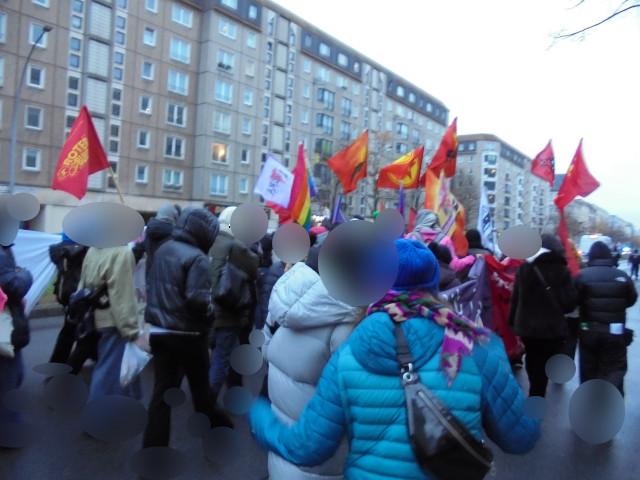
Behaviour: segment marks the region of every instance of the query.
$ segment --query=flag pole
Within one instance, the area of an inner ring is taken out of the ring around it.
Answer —
[[[116,187],[117,192],[119,196],[121,202],[124,206],[125,202],[123,196],[121,192],[119,184],[115,176],[115,173],[112,168],[109,164],[108,171],[108,172]]]

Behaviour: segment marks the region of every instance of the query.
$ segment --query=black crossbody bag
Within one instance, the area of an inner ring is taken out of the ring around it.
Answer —
[[[399,324],[395,322],[395,333],[397,344],[397,357],[400,368],[400,374],[406,402],[408,431],[413,451],[420,466],[424,472],[440,480],[482,480],[493,466],[493,455],[483,442],[475,438],[468,430],[420,381],[419,375],[414,369],[414,364],[404,332]]]

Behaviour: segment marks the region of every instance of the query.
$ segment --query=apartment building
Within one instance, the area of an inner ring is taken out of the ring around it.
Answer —
[[[459,135],[458,165],[456,175],[452,181],[452,190],[465,207],[467,214],[467,225],[476,226],[481,196],[485,193],[494,219],[496,231],[503,231],[514,225],[525,224],[541,230],[545,228],[552,204],[551,188],[547,182],[531,174],[531,158],[524,154],[496,136],[489,134]]]
[[[409,150],[424,144],[427,160],[435,150],[447,125],[449,112],[442,102],[269,0],[6,0],[0,4],[0,156],[7,158],[12,107],[22,68],[33,44],[46,24],[53,28],[37,46],[27,66],[18,119],[17,189],[37,194],[43,207],[31,227],[58,232],[65,214],[79,202],[68,194],[49,189],[60,149],[83,103],[89,108],[127,204],[148,215],[168,200],[183,205],[204,205],[217,212],[228,205],[259,201],[252,191],[266,153],[271,151],[292,167],[295,162],[298,142],[303,142],[318,191],[313,203],[314,214],[329,209],[336,182],[325,161],[368,128],[370,133],[370,176],[346,201],[349,213],[369,214],[380,197],[390,205],[396,200],[394,191],[378,192],[374,187],[376,170]],[[114,182],[103,172],[91,176],[88,193],[81,203],[118,200]],[[8,162],[1,162],[0,183],[6,183]]]

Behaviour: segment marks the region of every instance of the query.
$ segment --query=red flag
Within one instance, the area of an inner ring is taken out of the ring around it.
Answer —
[[[61,151],[52,181],[52,189],[65,191],[79,199],[83,198],[87,191],[88,178],[90,174],[109,168],[107,157],[98,136],[87,108],[83,106],[71,129],[70,133]]]
[[[355,190],[359,180],[367,176],[368,138],[368,130],[365,130],[353,143],[337,153],[328,160],[328,165],[338,178],[342,184],[344,193],[347,194]]]
[[[531,172],[540,178],[549,182],[552,187],[553,187],[555,176],[555,164],[554,153],[552,148],[551,139],[544,149],[533,159]]]
[[[582,152],[582,141],[581,139],[579,145],[573,158],[566,175],[560,187],[554,202],[561,211],[576,197],[579,196],[586,197],[598,188],[600,184],[591,174],[588,170]]]
[[[424,146],[421,146],[416,149],[404,155],[390,164],[380,169],[376,185],[379,188],[389,188],[398,189],[402,186],[406,189],[413,189],[418,187],[423,155],[424,155]]]
[[[569,270],[573,276],[577,276],[581,270],[576,257],[573,253],[573,246],[570,241],[568,227],[563,209],[559,209],[560,219],[558,227],[558,236],[559,236],[566,253],[566,257]]]
[[[458,147],[457,132],[457,119],[456,117],[447,129],[435,154],[428,167],[431,170],[438,176],[443,169],[444,171],[445,177],[449,178],[454,176],[456,171],[456,164]]]

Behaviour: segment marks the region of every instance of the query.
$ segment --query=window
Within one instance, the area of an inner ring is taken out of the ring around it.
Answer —
[[[48,33],[44,33],[44,26],[36,23],[31,23],[29,30],[29,44],[31,45],[35,44],[39,40],[36,47],[42,48],[46,48],[47,42]],[[41,34],[43,34],[41,38],[40,37]]]
[[[225,19],[220,18],[219,23],[218,30],[220,34],[230,39],[235,40],[237,35],[237,25]]]
[[[122,16],[118,15],[117,17],[116,15],[116,28],[122,29],[122,30],[126,29],[126,18]]]
[[[84,4],[83,0],[73,0],[72,3],[72,11],[78,13],[82,13],[83,11],[83,4]]]
[[[77,54],[71,53],[69,56],[69,67],[72,68],[76,69],[80,68],[80,56]]]
[[[123,65],[124,63],[124,54],[121,52],[115,52],[114,55],[114,63],[117,65]]]
[[[68,93],[67,96],[67,105],[71,107],[78,107],[79,102],[78,95],[77,93]]]
[[[77,52],[81,51],[81,39],[80,39],[76,37],[72,37],[69,44],[70,50]]]
[[[303,64],[303,69],[305,73],[311,73],[311,61],[307,59],[304,59]]]
[[[76,15],[72,15],[71,24],[72,27],[76,29],[81,30],[82,28],[82,24],[83,22],[82,17]]]
[[[228,145],[220,143],[212,143],[212,161],[220,163],[227,163]]]
[[[146,80],[153,80],[154,76],[154,64],[148,61],[144,61],[142,65],[142,78]]]
[[[117,104],[112,104],[112,110],[111,112],[112,116],[116,117],[120,117],[121,113],[121,106]]]
[[[27,85],[31,87],[40,88],[44,88],[45,84],[45,69],[43,68],[32,65],[29,65],[28,70],[27,81]]]
[[[116,154],[118,153],[119,149],[119,142],[116,140],[109,139],[109,153]]]
[[[242,128],[241,130],[243,135],[251,135],[252,131],[252,120],[246,117],[242,117]]]
[[[231,134],[231,114],[224,112],[217,111],[219,112],[214,112],[214,125],[213,127],[214,131],[226,134]]]
[[[186,27],[191,28],[193,21],[193,12],[190,10],[179,5],[175,3],[172,6],[172,12],[171,17],[173,21]]]
[[[22,167],[23,170],[34,171],[40,171],[41,161],[41,150],[33,148],[26,148],[23,150]]]
[[[326,82],[330,82],[330,73],[326,68],[322,67],[318,67],[317,74],[317,78],[321,81]]]
[[[210,178],[210,195],[227,195],[228,176],[224,175],[212,174]]]
[[[4,12],[0,12],[0,43],[2,43],[6,42],[6,22],[7,16]]]
[[[401,97],[404,97],[405,91],[404,92],[404,87],[400,86],[397,86],[396,89],[396,94]]]
[[[247,35],[247,47],[255,49],[257,46],[257,34],[254,32],[248,32]]]
[[[310,98],[310,86],[309,84],[305,84],[303,87],[303,97],[306,98]]]
[[[236,0],[221,0],[222,5],[226,6],[232,9],[237,10],[238,5],[238,1]]]
[[[49,0],[32,0],[32,4],[33,3],[36,5],[43,7],[49,7]]]
[[[113,72],[113,79],[117,81],[122,81],[123,79],[123,69],[120,67],[114,67]]]
[[[497,171],[496,168],[484,168],[484,175],[489,178],[495,178],[496,176]]]
[[[150,133],[146,130],[138,130],[137,146],[138,148],[149,149],[150,139]]]
[[[136,168],[136,172],[135,179],[136,183],[144,184],[148,183],[148,166],[144,165],[138,165]]]
[[[69,115],[67,116],[66,117],[66,121],[65,125],[67,129],[70,129],[73,125],[77,117]]]
[[[491,191],[495,191],[496,186],[496,182],[494,181],[486,181],[484,182],[484,186],[487,190]]]
[[[184,95],[188,95],[189,81],[188,74],[170,69],[169,68],[168,77],[168,91],[179,94]]]
[[[331,135],[333,134],[333,117],[319,112],[316,116],[316,127],[321,127],[324,133]]]
[[[167,119],[166,121],[168,124],[182,127],[186,127],[186,107],[178,104],[169,103],[167,106]]]
[[[351,127],[350,123],[345,121],[341,121],[340,126],[340,136],[341,140],[349,140],[351,136]]]
[[[339,53],[337,59],[339,65],[343,67],[347,67],[349,62],[348,57],[342,53]]]
[[[243,103],[248,106],[252,106],[253,104],[253,93],[250,89],[246,89],[244,90],[243,99]]]
[[[241,163],[246,164],[250,163],[251,153],[250,149],[243,148],[241,152]]]
[[[239,180],[239,193],[242,194],[248,194],[248,185],[249,183],[247,178],[245,177],[244,177]]]
[[[346,98],[342,98],[341,103],[341,112],[343,116],[349,117],[351,116],[352,108],[352,102],[351,100]]]
[[[145,6],[146,10],[151,11],[149,12],[157,13],[158,9],[158,0],[145,0]]]
[[[25,127],[31,129],[42,130],[42,119],[43,113],[42,109],[37,107],[31,106],[27,106],[25,109]]]
[[[177,61],[187,64],[191,63],[190,62],[190,53],[191,47],[190,43],[181,40],[173,37],[172,36],[170,44],[170,58]]]
[[[217,56],[218,64],[218,68],[229,72],[233,71],[235,60],[235,56],[231,53],[224,50],[219,50]]]
[[[485,154],[483,157],[484,163],[486,163],[488,165],[496,165],[497,163],[497,155],[491,154]]]
[[[402,143],[396,143],[395,148],[396,153],[403,154],[407,152],[408,151],[408,147],[406,144]]]
[[[117,7],[122,8],[120,9],[126,10],[127,8],[127,0],[117,0],[116,3]]]
[[[248,14],[249,18],[253,20],[256,20],[258,16],[258,10],[257,6],[253,5],[250,5],[249,7]]]
[[[140,113],[144,113],[146,115],[151,115],[151,109],[153,101],[149,95],[141,95],[140,98]]]
[[[245,65],[245,75],[249,77],[253,77],[255,76],[256,66],[255,62],[251,60],[247,60],[246,64]]]
[[[156,30],[150,27],[145,27],[144,30],[143,38],[143,42],[145,45],[152,46],[152,47],[156,45]]]
[[[320,55],[326,57],[330,57],[331,53],[331,51],[330,47],[326,44],[321,42],[319,45],[319,51]]]
[[[409,129],[407,124],[401,123],[400,122],[396,124],[396,134],[401,137],[400,138],[404,139],[408,139],[409,135]]]
[[[171,136],[167,136],[165,140],[165,157],[169,157],[181,159],[184,158],[184,139],[180,137]]]
[[[171,190],[180,190],[183,184],[183,172],[179,170],[164,169],[163,174],[163,188]]]
[[[115,36],[115,43],[118,45],[124,46],[126,42],[125,36],[124,32],[118,31],[116,31]]]
[[[335,104],[335,93],[323,88],[319,88],[317,95],[317,100],[323,104],[327,110],[333,111]]]
[[[304,124],[308,124],[309,122],[309,111],[307,110],[305,110],[301,112],[301,123]]]
[[[215,86],[215,99],[222,102],[227,103],[232,103],[233,87],[231,84],[217,79]]]

